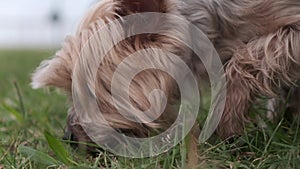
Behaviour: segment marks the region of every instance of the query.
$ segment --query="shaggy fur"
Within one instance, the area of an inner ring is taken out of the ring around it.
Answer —
[[[121,1],[103,0],[86,15],[76,35],[68,37],[62,50],[58,52],[52,60],[44,61],[33,76],[33,87],[55,86],[64,89],[71,94],[72,75],[75,61],[79,57],[82,46],[94,32],[109,21],[119,17],[138,12],[163,12],[183,16],[204,32],[214,45],[223,61],[227,79],[227,96],[226,105],[222,119],[219,125],[218,132],[223,139],[239,133],[243,132],[243,124],[248,121],[248,109],[257,96],[263,95],[272,98],[281,98],[282,90],[294,86],[300,75],[299,71],[300,57],[300,0],[263,0],[259,1],[247,0],[188,0],[180,2],[173,0],[125,0]],[[154,89],[160,89],[164,91],[168,99],[168,105],[163,115],[156,121],[152,123],[137,124],[124,119],[111,104],[111,93],[110,89],[111,79],[116,66],[128,55],[138,50],[150,47],[158,47],[180,56],[194,70],[196,75],[205,75],[201,61],[195,56],[182,44],[173,38],[160,35],[139,35],[123,41],[112,50],[98,71],[96,93],[100,107],[106,119],[111,122],[112,127],[134,136],[145,137],[156,129],[165,129],[174,119],[172,105],[179,95],[175,81],[163,72],[153,70],[140,73],[133,81],[131,88],[132,92],[130,96],[135,106],[143,111],[150,107],[147,95]],[[75,141],[90,141],[82,130],[80,122],[71,106],[68,116],[68,129],[73,135]],[[181,32],[183,37],[189,37],[187,28],[172,22],[173,27],[164,28],[164,23],[169,21],[160,21],[157,28],[171,35],[175,32]],[[112,34],[126,32],[119,24],[119,30],[112,29]],[[103,128],[103,140],[107,136]],[[299,112],[299,105],[294,105]],[[114,39],[104,39],[109,42]]]
[[[184,25],[180,25],[176,22],[161,18],[156,21],[149,21],[149,25],[165,35],[153,34],[149,34],[137,35],[122,41],[113,48],[105,57],[101,64],[97,73],[96,88],[97,102],[103,115],[112,127],[121,132],[138,137],[146,137],[158,130],[163,130],[169,127],[173,123],[177,116],[174,112],[178,112],[173,107],[174,103],[180,95],[177,84],[168,74],[158,70],[149,70],[140,72],[131,82],[130,91],[130,100],[134,107],[142,111],[148,110],[151,106],[147,96],[155,89],[161,89],[169,100],[165,110],[159,119],[149,123],[135,123],[123,117],[114,106],[111,94],[111,87],[112,80],[115,70],[118,66],[125,58],[133,53],[142,49],[149,49],[145,55],[149,61],[153,57],[160,56],[162,66],[173,62],[171,56],[161,56],[149,48],[158,48],[181,57],[186,63],[191,64],[191,53],[187,47],[171,36],[175,34],[182,39],[188,35],[188,27]],[[77,83],[88,86],[95,86],[92,76],[86,78],[90,67],[94,61],[92,57],[88,58],[87,62],[79,62],[79,68],[81,65],[86,68],[74,75],[73,68],[80,55],[81,50],[86,44],[93,54],[103,54],[98,44],[106,45],[115,41],[115,36],[125,34],[131,30],[124,30],[121,24],[126,24],[126,21],[110,27],[109,32],[100,32],[94,36],[97,31],[111,20],[137,12],[160,12],[172,14],[180,16],[175,3],[168,0],[160,1],[152,0],[154,6],[149,6],[150,0],[140,1],[140,4],[130,0],[126,1],[121,1],[103,0],[89,12],[83,20],[76,35],[68,37],[62,50],[58,52],[54,58],[50,60],[44,61],[33,76],[33,87],[36,88],[47,86],[56,86],[64,89],[70,97],[70,102],[72,103],[71,93],[72,89],[72,75],[79,77]],[[85,113],[79,110],[75,113],[75,109],[71,103],[68,115],[68,122],[67,133],[71,133],[71,139],[75,141],[84,142],[91,142],[82,129],[82,125],[79,118],[76,113]],[[135,117],[142,121],[158,116],[154,113],[143,115],[144,114],[137,115],[132,112],[128,111],[128,116]],[[102,140],[109,138],[110,134],[104,125],[99,124]],[[119,91],[126,90],[120,82]],[[92,35],[95,42],[87,42]]]
[[[231,1],[225,0],[187,0],[185,5],[181,10],[184,16],[202,30],[208,36],[215,46],[222,60],[224,61],[227,80],[227,97],[226,106],[221,123],[219,125],[218,133],[224,138],[243,132],[243,123],[248,121],[247,115],[249,107],[257,96],[262,95],[272,98],[276,98],[280,97],[282,88],[288,88],[295,85],[295,82],[299,79],[300,49],[298,44],[300,43],[300,1],[294,0],[277,1],[273,0],[254,1],[250,0],[235,0]]]

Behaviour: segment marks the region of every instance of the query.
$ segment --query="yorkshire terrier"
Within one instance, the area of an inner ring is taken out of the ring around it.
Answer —
[[[265,96],[273,100],[269,104],[271,109],[268,116],[274,117],[274,113],[270,113],[280,106],[280,98],[286,95],[286,90],[293,88],[295,93],[291,93],[291,98],[299,98],[299,92],[297,88],[297,81],[300,77],[300,0],[287,0],[283,1],[273,0],[263,0],[259,1],[247,0],[127,0],[103,0],[87,13],[79,27],[77,34],[67,37],[63,47],[53,59],[43,61],[32,77],[32,84],[35,89],[48,86],[54,86],[65,90],[72,103],[72,78],[76,61],[79,57],[81,49],[91,36],[104,25],[115,19],[135,13],[156,12],[171,14],[183,17],[204,32],[217,51],[223,64],[227,82],[226,86],[227,92],[225,109],[217,130],[220,137],[224,139],[242,133],[244,123],[249,121],[248,112],[251,105],[258,96]],[[114,47],[106,56],[97,73],[97,81],[96,92],[99,108],[111,126],[121,132],[138,137],[147,137],[151,133],[170,126],[174,120],[174,110],[172,106],[181,95],[175,81],[167,74],[158,70],[150,70],[139,73],[133,80],[130,87],[130,98],[135,107],[144,112],[151,106],[147,97],[152,90],[161,89],[167,97],[168,102],[164,113],[155,121],[148,123],[135,123],[123,117],[112,104],[110,86],[112,82],[112,77],[117,66],[125,58],[136,51],[152,47],[157,47],[181,57],[191,68],[196,76],[201,76],[206,74],[201,61],[192,51],[177,39],[159,34],[141,34],[124,40]],[[71,134],[71,140],[81,142],[92,142],[83,129],[72,104],[71,105],[68,114],[68,123],[66,132]],[[154,26],[166,33],[176,33],[185,38],[193,38],[187,27],[172,22],[173,27],[163,27],[169,21],[161,20]],[[295,100],[291,99],[291,113],[299,113],[300,104],[294,104]],[[131,30],[124,30],[121,23],[119,29],[125,33]],[[101,42],[90,48],[101,48]],[[103,139],[109,137],[103,128]],[[148,116],[155,116],[150,111]],[[112,34],[119,31],[112,30]]]

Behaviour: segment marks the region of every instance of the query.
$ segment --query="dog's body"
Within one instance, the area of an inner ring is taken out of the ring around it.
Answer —
[[[220,135],[225,138],[237,133],[241,133],[243,124],[247,119],[247,115],[249,107],[256,96],[261,95],[273,98],[281,97],[282,92],[282,88],[288,88],[294,85],[299,78],[300,50],[298,46],[300,42],[300,2],[296,0],[279,1],[273,0],[254,1],[246,0],[229,1],[223,0],[202,0],[198,1],[192,0],[187,0],[185,8],[181,9],[184,16],[203,31],[210,39],[214,44],[221,58],[225,64],[225,71],[227,79],[227,97],[226,106],[222,120],[219,126],[226,126],[226,129],[219,128]]]
[[[88,13],[75,36],[68,38],[62,50],[51,60],[45,61],[33,76],[33,86],[37,88],[47,86],[54,86],[65,89],[71,95],[73,68],[83,46],[94,32],[111,20],[134,13],[143,12],[160,12],[172,14],[184,17],[203,31],[214,45],[218,52],[223,63],[227,79],[227,98],[224,113],[218,128],[218,132],[223,139],[236,134],[241,134],[243,127],[243,123],[247,121],[248,110],[257,95],[262,95],[272,98],[279,98],[281,89],[291,87],[300,77],[299,67],[300,63],[300,21],[300,1],[296,0],[279,1],[275,0],[254,1],[250,0],[189,0],[182,2],[174,0],[126,0],[120,1],[104,0]],[[180,95],[175,81],[162,71],[148,71],[140,73],[133,81],[131,88],[132,93],[130,96],[136,107],[144,111],[150,106],[147,96],[154,89],[160,89],[165,92],[168,102],[165,112],[158,120],[152,123],[139,124],[128,121],[119,114],[111,103],[111,95],[110,86],[115,67],[127,56],[136,51],[150,47],[158,47],[180,56],[192,69],[196,75],[205,74],[201,61],[186,47],[177,40],[169,37],[158,35],[151,35],[147,36],[139,35],[124,41],[110,52],[108,58],[98,71],[96,93],[100,107],[106,119],[110,122],[112,127],[134,136],[145,137],[156,129],[164,129],[174,121],[172,104]],[[85,133],[75,112],[74,107],[70,107],[68,118],[68,130],[72,133],[74,141],[87,142],[91,141]],[[163,27],[163,21],[157,27],[168,33],[181,32],[183,36],[190,37],[188,29],[173,22],[173,29]],[[103,138],[108,137],[103,128]],[[128,30],[119,30],[123,32]]]

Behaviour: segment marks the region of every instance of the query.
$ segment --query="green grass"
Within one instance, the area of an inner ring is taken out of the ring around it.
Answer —
[[[30,75],[42,60],[54,54],[53,51],[0,51],[0,168],[78,168],[147,168],[161,168],[165,169],[174,168],[184,168],[187,150],[184,142],[168,152],[157,157],[141,159],[133,159],[116,157],[106,152],[101,153],[98,157],[93,158],[77,152],[61,141],[63,130],[66,120],[67,105],[66,98],[53,89],[47,90],[32,90],[29,85],[30,83]],[[283,119],[278,123],[270,123],[264,117],[264,111],[261,106],[256,106],[252,111],[261,116],[261,120],[267,126],[263,129],[253,124],[246,127],[245,135],[235,139],[232,143],[226,143],[214,137],[208,142],[198,146],[199,161],[198,168],[248,168],[285,169],[300,168],[300,140],[299,121],[289,122]]]

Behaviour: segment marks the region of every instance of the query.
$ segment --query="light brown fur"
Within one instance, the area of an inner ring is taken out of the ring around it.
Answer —
[[[97,102],[103,115],[112,127],[124,133],[139,137],[145,137],[157,130],[165,129],[172,124],[176,117],[175,111],[172,105],[177,100],[179,96],[177,84],[168,74],[158,70],[149,70],[141,72],[132,80],[130,88],[130,99],[135,108],[145,111],[151,106],[147,96],[155,89],[161,89],[165,94],[168,100],[168,104],[162,116],[154,122],[139,124],[126,119],[119,113],[112,102],[111,87],[112,79],[116,68],[126,57],[141,49],[154,48],[159,48],[179,56],[188,63],[191,62],[191,57],[188,49],[176,39],[162,35],[155,34],[151,35],[138,35],[122,41],[113,48],[106,56],[102,62],[97,73],[96,88]],[[97,43],[86,43],[100,28],[112,20],[133,13],[140,12],[128,2],[115,2],[108,0],[101,2],[87,14],[79,28],[77,35],[69,37],[61,51],[59,51],[53,59],[43,62],[36,72],[33,77],[33,87],[37,88],[45,86],[55,86],[65,89],[71,99],[73,69],[76,62],[79,58],[84,45],[89,45],[92,53],[103,52],[97,45],[108,43],[114,41],[114,35],[118,34],[122,34],[130,30],[123,30],[120,23],[110,29],[111,37],[100,31],[96,37]],[[68,116],[68,131],[73,134],[73,140],[82,142],[90,142],[87,136],[83,133],[81,124],[75,112],[75,109],[72,104]],[[179,32],[183,35],[176,35],[183,38],[188,34],[188,30],[186,26],[164,20],[158,20],[154,26],[157,30],[172,35],[173,32]],[[152,1],[157,3],[157,8],[140,8],[149,12],[163,12],[173,14],[180,15],[174,3],[167,1]],[[77,75],[79,80],[76,82],[83,85],[91,86],[95,85],[93,79],[81,77],[81,73],[85,73],[89,71],[85,69]],[[101,137],[106,140],[110,135],[103,125],[101,133],[103,133]],[[144,116],[141,115],[137,117],[142,121],[156,114],[147,114]],[[150,50],[146,53],[149,57],[159,55],[154,51]],[[164,28],[164,22],[168,22],[174,29]],[[168,64],[171,60],[162,59],[160,64]],[[125,90],[121,83],[119,90]],[[87,61],[92,63],[95,61],[91,58]],[[78,64],[89,64],[81,62]],[[91,65],[82,65],[88,67]]]
[[[189,20],[206,33],[215,46],[219,53],[220,57],[224,62],[227,81],[227,98],[226,105],[221,123],[220,122],[218,132],[224,139],[235,134],[240,134],[243,130],[243,124],[248,121],[248,110],[255,97],[261,95],[266,96],[270,98],[279,97],[282,88],[293,86],[300,76],[299,70],[300,58],[300,50],[299,46],[300,40],[300,1],[294,0],[281,1],[271,0],[256,1],[246,0],[235,0],[231,1],[223,0],[186,0],[186,6],[180,10],[186,17]]]
[[[41,66],[33,76],[33,86],[37,88],[47,86],[56,86],[62,88],[71,93],[72,75],[74,64],[80,53],[82,46],[95,30],[115,18],[137,12],[165,12],[183,16],[204,32],[215,46],[223,62],[227,80],[227,96],[226,105],[222,119],[219,125],[218,132],[223,139],[236,134],[240,134],[243,130],[243,124],[248,121],[248,110],[255,98],[261,95],[271,98],[280,98],[281,89],[292,87],[300,77],[300,46],[300,0],[265,0],[261,1],[245,0],[188,0],[180,2],[174,0],[162,1],[139,1],[141,6],[136,6],[129,1],[117,2],[110,0],[104,0],[88,13],[84,19],[76,35],[68,38],[63,48],[53,59],[43,62]],[[124,58],[135,51],[149,47],[159,47],[178,55],[194,70],[196,75],[205,75],[202,62],[197,57],[192,55],[190,51],[175,39],[158,35],[150,35],[155,41],[145,38],[146,36],[141,35],[124,41],[110,52],[108,58],[104,63],[98,73],[98,84],[96,92],[101,110],[105,113],[106,119],[110,121],[113,127],[136,136],[145,137],[156,129],[163,129],[171,123],[174,118],[169,115],[173,112],[171,105],[178,97],[179,93],[175,81],[164,73],[159,71],[149,71],[140,73],[134,80],[131,89],[132,93],[131,98],[136,107],[145,110],[150,106],[147,96],[151,90],[158,88],[163,90],[169,99],[169,103],[163,117],[152,123],[142,125],[125,120],[111,104],[111,93],[108,87],[111,82],[112,75],[117,64],[121,62]],[[81,125],[71,107],[69,114],[69,131],[76,132],[72,127]],[[177,25],[185,36],[189,37],[188,32],[184,27]],[[175,30],[163,30],[170,33]],[[78,137],[78,141],[87,141]],[[103,131],[103,139],[105,139],[105,131]],[[149,7],[149,3],[154,5]]]

